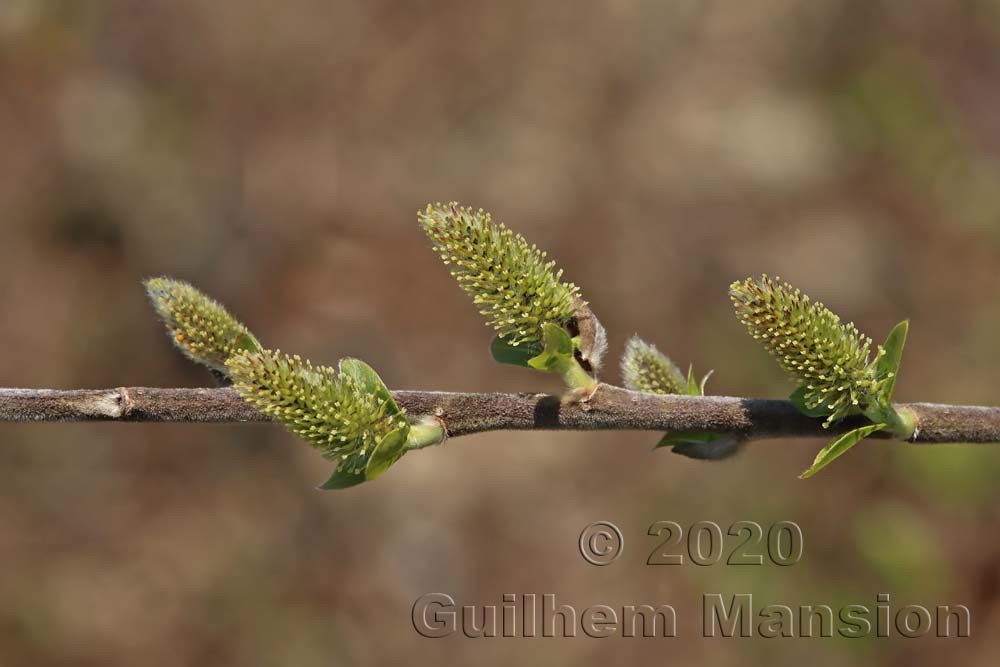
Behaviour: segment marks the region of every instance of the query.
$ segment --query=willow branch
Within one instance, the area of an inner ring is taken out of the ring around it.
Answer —
[[[411,415],[436,415],[452,437],[496,430],[613,430],[704,431],[754,439],[793,437],[825,437],[857,427],[861,422],[851,417],[829,429],[822,428],[822,420],[802,416],[789,401],[710,396],[700,397],[638,393],[602,383],[588,401],[569,402],[554,395],[523,393],[460,393],[425,391],[393,391],[396,401]],[[243,401],[232,388],[203,389],[127,387],[97,390],[0,389],[0,422],[114,421],[133,422],[263,422],[271,420]],[[911,443],[1000,443],[1000,408],[914,403],[897,406],[912,410],[917,419],[917,429]]]

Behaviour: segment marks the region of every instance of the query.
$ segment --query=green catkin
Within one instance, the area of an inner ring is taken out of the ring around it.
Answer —
[[[633,336],[627,343],[621,366],[625,387],[631,390],[657,394],[671,394],[686,393],[687,381],[676,365],[653,345],[646,342],[637,336]]]
[[[304,439],[326,458],[337,463],[337,470],[355,473],[363,472],[368,458],[376,445],[390,432],[407,424],[405,415],[388,413],[386,400],[360,386],[354,378],[330,367],[313,365],[297,356],[284,355],[279,351],[262,350],[237,354],[229,360],[228,368],[236,390],[244,400],[285,425],[288,430]]]
[[[164,277],[145,280],[147,293],[155,309],[166,325],[172,341],[189,359],[221,372],[226,372],[226,361],[234,354],[243,349],[260,347],[245,325],[238,321],[219,303],[187,283]]]
[[[828,425],[854,411],[863,411],[874,404],[885,381],[876,379],[875,362],[884,352],[880,345],[873,361],[871,357],[871,339],[859,332],[853,323],[844,324],[836,314],[783,281],[763,275],[759,280],[748,279],[731,284],[730,294],[738,316],[748,330],[778,361],[782,368],[800,382],[805,391],[805,405],[811,409],[823,408],[829,411]]]
[[[512,345],[536,343],[542,339],[542,324],[548,322],[565,327],[575,316],[579,291],[576,285],[562,281],[562,271],[554,269],[554,261],[545,261],[546,254],[501,224],[493,224],[490,213],[451,203],[445,205],[435,204],[418,213],[419,222],[440,256],[462,288],[473,297],[474,302],[491,325]]]

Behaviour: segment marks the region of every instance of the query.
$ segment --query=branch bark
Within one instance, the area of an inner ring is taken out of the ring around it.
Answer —
[[[396,401],[412,415],[434,415],[442,421],[451,437],[497,430],[616,430],[701,431],[730,434],[747,439],[795,437],[826,437],[859,426],[864,419],[849,418],[831,428],[822,429],[822,420],[802,416],[789,401],[711,396],[703,397],[644,394],[602,384],[586,402],[565,402],[559,396],[527,393],[459,393],[428,391],[393,391]],[[160,388],[126,387],[96,390],[0,389],[0,422],[103,421],[154,422],[263,422],[271,420],[243,401],[232,388]],[[911,443],[1000,443],[1000,408],[913,403],[898,406],[914,411],[918,427]]]

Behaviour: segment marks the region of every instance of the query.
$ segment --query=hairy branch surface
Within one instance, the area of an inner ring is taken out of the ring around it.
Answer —
[[[451,437],[498,430],[618,430],[697,431],[735,435],[746,440],[791,437],[827,437],[865,424],[864,417],[849,417],[825,430],[823,420],[803,416],[790,401],[711,396],[659,395],[636,392],[602,383],[587,401],[568,401],[558,396],[533,393],[463,393],[401,390],[391,392],[397,402],[410,416],[433,415],[441,421]],[[106,421],[231,423],[272,421],[240,398],[233,388],[162,388],[126,387],[113,389],[69,390],[0,388],[0,422]],[[898,404],[896,409],[912,411],[918,428],[909,441],[915,443],[1000,443],[1000,407],[959,406],[924,403]],[[873,437],[890,437],[884,432]]]

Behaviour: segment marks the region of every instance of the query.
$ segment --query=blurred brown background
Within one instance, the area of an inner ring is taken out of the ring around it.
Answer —
[[[309,0],[1,0],[0,22],[0,385],[17,387],[200,386],[211,380],[172,349],[144,299],[140,279],[161,273],[187,279],[224,301],[268,344],[328,363],[353,354],[375,365],[391,387],[454,390],[558,390],[552,377],[494,364],[486,353],[491,334],[434,256],[416,224],[415,211],[428,201],[454,199],[488,209],[550,253],[581,288],[611,333],[610,381],[626,337],[639,331],[685,366],[715,370],[711,393],[781,397],[792,387],[734,319],[725,291],[732,280],[761,272],[782,275],[880,339],[897,320],[912,318],[898,399],[997,405],[1000,319],[1000,3],[993,1],[869,1],[361,2]],[[92,665],[601,664],[661,661],[725,665],[767,660],[772,664],[995,664],[1000,651],[1000,448],[864,445],[808,483],[796,479],[822,441],[762,441],[732,461],[708,465],[651,449],[655,433],[499,433],[466,438],[408,456],[380,481],[344,492],[317,492],[331,466],[278,427],[237,425],[7,425],[0,431],[0,665]],[[574,606],[670,603],[678,610],[680,639],[423,639],[411,628],[410,609],[418,595],[440,590],[464,604],[499,604],[503,593],[551,593]],[[974,618],[971,639],[701,639],[700,595],[754,592],[762,603],[875,605],[876,593],[891,593],[893,604],[967,604]],[[658,521],[797,521],[804,530],[805,555],[795,567],[646,567],[649,524]],[[601,518],[618,522],[627,540],[623,558],[605,569],[585,564],[575,545],[582,526]]]

